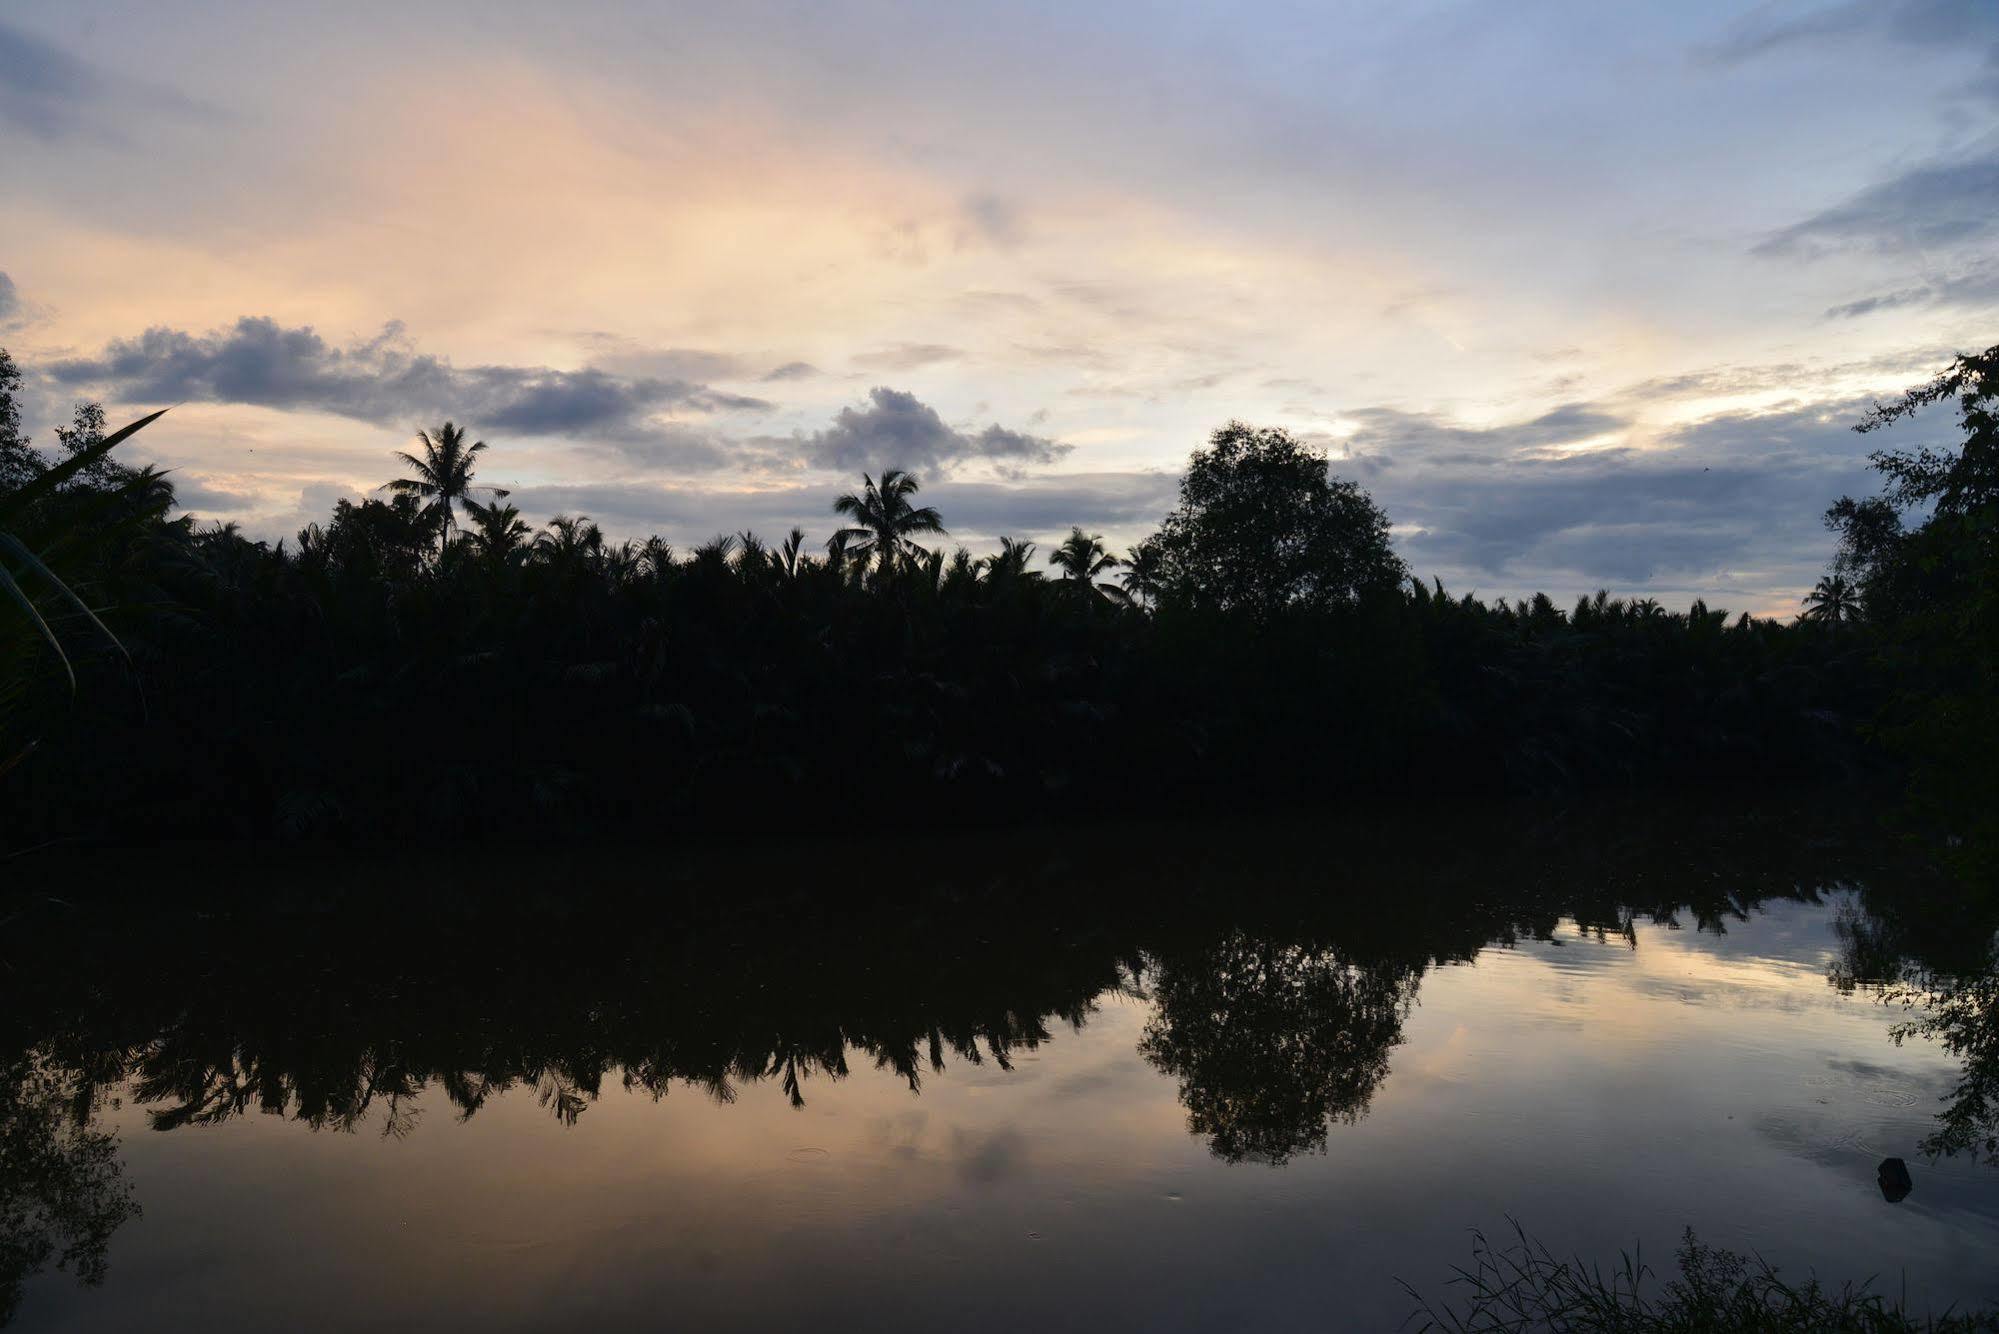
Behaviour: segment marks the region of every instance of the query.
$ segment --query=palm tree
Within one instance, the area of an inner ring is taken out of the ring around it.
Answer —
[[[946,534],[939,513],[932,507],[914,508],[909,499],[920,489],[916,478],[901,469],[884,471],[879,484],[865,473],[862,492],[842,495],[834,502],[833,511],[852,520],[853,524],[836,532],[836,539],[859,542],[849,550],[862,561],[874,555],[881,578],[889,576],[897,559],[914,544],[909,540],[913,534]]]
[[[497,564],[509,563],[524,551],[531,532],[529,525],[522,519],[518,509],[497,499],[484,506],[467,497],[464,505],[474,520],[474,527],[468,536],[474,550],[483,557]]]
[[[1822,620],[1837,624],[1846,623],[1857,619],[1860,610],[1858,590],[1844,574],[1833,574],[1821,578],[1810,593],[1804,597],[1801,619]]]
[[[801,528],[794,527],[790,531],[785,541],[769,555],[773,571],[787,582],[796,580],[808,558],[803,555],[805,536]]]
[[[558,514],[551,519],[547,527],[534,541],[534,551],[543,563],[561,572],[571,573],[597,564],[603,553],[602,531],[584,515],[572,516]]]
[[[1063,571],[1065,583],[1092,593],[1111,590],[1112,586],[1098,584],[1097,577],[1119,567],[1125,563],[1110,554],[1099,535],[1087,534],[1078,526],[1073,528],[1071,533],[1057,549],[1050,553],[1049,563]]]
[[[473,490],[492,490],[496,499],[504,499],[510,492],[497,488],[473,488],[472,481],[476,456],[488,447],[483,441],[465,444],[465,431],[448,421],[433,432],[417,431],[424,453],[421,458],[403,450],[395,454],[416,476],[386,482],[384,489],[426,500],[425,512],[432,516],[440,532],[440,556],[456,526],[454,504],[468,499]]]
[[[1120,578],[1124,599],[1128,605],[1137,606],[1146,600],[1157,599],[1164,583],[1163,550],[1155,539],[1149,538],[1133,547]]]
[[[1003,536],[1000,539],[1000,550],[984,560],[987,582],[997,584],[1009,584],[1015,582],[1037,582],[1041,577],[1039,572],[1029,569],[1029,563],[1035,549],[1034,543]]]

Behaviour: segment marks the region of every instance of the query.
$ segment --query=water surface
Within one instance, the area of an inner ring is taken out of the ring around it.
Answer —
[[[1361,850],[1232,831],[1174,835],[1176,847],[975,838],[902,849],[901,889],[883,898],[805,868],[855,860],[854,848],[703,867],[615,897],[584,892],[605,868],[509,858],[440,876],[330,868],[199,910],[84,903],[31,907],[13,944],[11,1143],[53,1143],[14,1162],[68,1162],[84,1283],[33,1252],[33,1223],[12,1219],[18,1329],[564,1329],[594,1326],[1042,1329],[1394,1328],[1412,1306],[1399,1279],[1435,1294],[1467,1255],[1468,1229],[1520,1222],[1553,1248],[1608,1260],[1635,1243],[1666,1269],[1680,1231],[1836,1279],[1876,1276],[1921,1307],[1999,1304],[1999,1170],[1964,1154],[1924,1157],[1967,1067],[1931,1037],[1891,1030],[1930,1011],[1886,1003],[1876,987],[1989,957],[1989,925],[1910,908],[1905,876],[1852,846],[1659,832],[1578,851],[1567,832],[1447,848],[1400,836]],[[1916,1188],[1891,1204],[1875,1178],[1884,1157],[1908,1159]]]

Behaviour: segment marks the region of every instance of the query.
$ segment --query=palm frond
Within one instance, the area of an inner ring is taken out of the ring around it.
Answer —
[[[71,694],[75,694],[77,684],[74,671],[59,641],[31,600],[4,567],[0,565],[0,592],[5,592],[20,608],[54,653],[63,668],[68,680]]]
[[[0,533],[0,549],[10,552],[37,574],[62,598],[70,604],[114,647],[129,660],[130,654],[119,640],[65,583],[55,575],[23,544],[10,534]]]
[[[0,522],[4,522],[36,500],[51,493],[72,477],[106,455],[112,448],[165,414],[169,409],[161,409],[136,420],[89,447],[78,451],[69,458],[48,469],[21,487],[0,498]]]

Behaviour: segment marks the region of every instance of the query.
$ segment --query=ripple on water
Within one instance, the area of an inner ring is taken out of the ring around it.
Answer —
[[[1919,1099],[1919,1090],[1899,1085],[1879,1085],[1861,1090],[1861,1098],[1868,1103],[1885,1107],[1907,1107],[1915,1105]]]

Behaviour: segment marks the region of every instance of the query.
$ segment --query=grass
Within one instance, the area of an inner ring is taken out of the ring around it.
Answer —
[[[1523,1331],[1714,1334],[1730,1331],[1811,1331],[1815,1334],[1900,1334],[1904,1331],[1999,1331],[1999,1313],[1914,1316],[1902,1304],[1871,1290],[1871,1280],[1828,1289],[1815,1278],[1789,1283],[1765,1260],[1702,1244],[1689,1228],[1677,1253],[1679,1277],[1648,1293],[1653,1273],[1637,1252],[1623,1253],[1612,1270],[1557,1257],[1515,1222],[1512,1245],[1496,1245],[1482,1232],[1475,1232],[1472,1265],[1457,1270],[1455,1301],[1431,1301],[1405,1283],[1417,1306],[1403,1328],[1457,1334]]]

